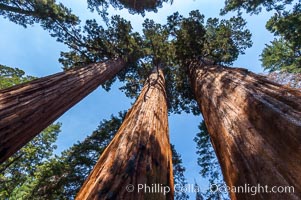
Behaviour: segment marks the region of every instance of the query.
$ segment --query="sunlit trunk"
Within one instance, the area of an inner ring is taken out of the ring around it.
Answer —
[[[77,68],[42,78],[37,79],[33,81],[6,89],[0,91],[0,164],[4,161],[18,150],[70,108],[106,81],[110,79],[114,76],[125,66],[125,62],[120,59],[100,63],[92,64],[88,66]]]
[[[267,185],[270,192],[273,186],[294,186],[294,192],[273,193],[263,192],[257,193],[256,196],[252,196],[250,191],[243,193],[230,193],[232,200],[241,199],[301,199],[301,192],[301,92],[291,89],[269,81],[263,77],[250,72],[244,69],[236,68],[231,68],[214,65],[203,65],[199,63],[195,63],[190,65],[190,75],[193,87],[194,93],[204,118],[222,169],[225,180],[228,186],[261,186]]]
[[[169,200],[173,199],[173,187],[172,158],[169,140],[168,128],[167,109],[164,78],[161,70],[157,70],[150,75],[143,88],[140,95],[133,106],[128,112],[123,123],[112,141],[103,153],[75,199],[81,200],[86,199],[103,199],[142,200]],[[164,190],[167,191],[169,189],[171,190],[164,195]]]

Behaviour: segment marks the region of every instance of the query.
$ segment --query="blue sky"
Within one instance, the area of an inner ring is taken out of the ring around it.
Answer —
[[[65,51],[68,49],[64,45],[56,42],[55,39],[50,37],[47,31],[42,30],[38,25],[31,26],[26,29],[7,20],[0,17],[0,50],[1,54],[0,59],[1,64],[22,69],[29,75],[41,77],[62,71],[60,63],[58,61],[60,51]],[[109,93],[100,88],[96,90],[62,116],[56,121],[63,122],[62,131],[59,136],[57,143],[58,146],[57,153],[67,148],[76,142],[84,138],[95,130],[101,120],[109,118],[111,114],[116,114],[120,111],[129,109],[133,100],[126,98],[124,94],[118,90],[119,83],[115,83]],[[200,183],[201,188],[205,190],[208,187],[203,182],[199,182],[200,177],[198,171],[201,169],[197,166],[196,147],[193,139],[198,131],[197,126],[203,118],[185,114],[180,115],[171,115],[169,118],[169,125],[171,142],[176,146],[177,151],[181,154],[186,170],[185,174],[189,183],[193,184],[195,179]],[[139,15],[131,15],[125,10],[121,11],[110,9],[110,13],[115,14],[119,14],[131,22],[134,30],[139,31],[145,18],[150,18],[159,23],[165,23],[166,17],[176,11],[185,16],[192,10],[198,9],[207,17],[218,17],[219,11],[223,6],[224,1],[218,0],[174,0],[173,5],[166,4],[156,13],[147,13],[144,19]],[[255,72],[262,72],[259,56],[265,44],[269,43],[273,38],[271,34],[265,30],[265,23],[270,16],[266,13],[262,13],[254,16],[245,15],[248,22],[248,27],[252,33],[253,47],[247,50],[245,55],[241,55],[238,60],[234,63],[234,67],[243,67]],[[101,19],[95,14],[91,13],[86,9],[86,0],[69,1],[64,0],[63,3],[82,19],[95,18]],[[226,19],[232,15],[226,15]]]

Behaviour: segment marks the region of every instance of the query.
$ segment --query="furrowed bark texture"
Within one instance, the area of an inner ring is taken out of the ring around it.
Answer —
[[[202,113],[221,166],[225,180],[228,186],[244,186],[248,184],[255,187],[259,184],[262,186],[268,185],[270,191],[272,186],[294,186],[294,192],[272,193],[266,193],[262,192],[253,196],[249,193],[230,193],[231,200],[242,199],[269,199],[273,200],[278,199],[301,199],[301,192],[301,92],[291,89],[269,81],[263,77],[239,68],[231,68],[211,65],[208,66],[197,63],[190,66],[190,75],[194,92]]]
[[[37,79],[33,81],[6,89],[0,91],[0,164],[4,161],[18,150],[70,108],[94,90],[101,84],[110,79],[125,66],[125,62],[120,59],[99,63],[97,63],[63,72],[42,78]]]
[[[76,199],[80,200],[87,199],[96,199],[149,200],[169,200],[173,199],[173,185],[172,158],[169,140],[168,127],[167,108],[164,78],[161,69],[160,73],[154,72],[151,74],[134,105],[128,112],[122,125],[109,145],[99,159],[93,170],[85,182],[77,196]],[[137,189],[138,184],[147,185],[150,189],[153,188],[153,192],[146,191]],[[166,186],[170,187],[171,191],[165,195],[160,188]],[[131,189],[130,183],[134,188],[134,192],[128,192],[127,189]]]

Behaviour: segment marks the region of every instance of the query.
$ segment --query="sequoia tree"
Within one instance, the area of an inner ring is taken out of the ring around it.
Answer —
[[[203,17],[194,11],[188,18],[179,20],[181,29],[174,29],[178,39],[175,42],[178,59],[189,77],[194,94],[202,113],[220,163],[225,180],[229,187],[249,185],[253,186],[257,185],[280,186],[294,186],[294,192],[281,193],[263,192],[257,194],[256,199],[274,199],[280,197],[284,199],[299,199],[301,195],[301,170],[300,159],[301,151],[300,147],[301,143],[301,92],[285,87],[270,81],[245,69],[227,67],[222,65],[232,63],[245,48],[249,46],[248,40],[249,34],[244,28],[244,23],[238,17],[229,21],[207,20],[207,26],[203,25]],[[238,193],[230,192],[231,199],[253,199],[254,197],[247,193]],[[182,17],[173,16],[171,23]]]
[[[42,78],[36,79],[30,82],[14,86],[0,91],[0,115],[1,119],[0,124],[0,163],[4,161],[40,132],[54,121],[66,111],[95,89],[101,84],[113,77],[117,73],[125,66],[125,62],[121,59],[116,59],[105,62],[93,64],[79,68],[73,69]]]
[[[138,98],[133,106],[128,112],[120,128],[111,142],[102,154],[94,168],[82,187],[76,198],[77,199],[173,199],[173,186],[172,155],[169,140],[168,130],[167,107],[164,78],[162,70],[156,67],[147,80]],[[147,191],[146,186],[154,187],[155,183],[160,190],[154,193]],[[164,195],[162,188],[168,187],[170,191]],[[138,190],[139,183],[143,186],[143,190]]]
[[[301,195],[301,164],[300,166],[301,154],[300,144],[301,138],[301,92],[280,85],[269,81],[263,77],[254,74],[244,69],[231,68],[218,65],[202,64],[198,63],[190,66],[191,70],[191,76],[195,95],[206,123],[222,168],[225,180],[228,186],[243,186],[247,184],[254,186],[258,184],[271,186],[294,186],[294,192],[281,193],[257,193],[257,199],[274,199],[280,197],[284,199],[300,199]],[[253,197],[246,193],[234,193],[230,192],[231,199],[253,199]]]
[[[16,199],[25,198],[28,194],[28,187],[23,187],[24,183],[31,178],[31,177],[43,162],[52,156],[53,150],[57,147],[52,143],[54,143],[60,130],[61,124],[57,123],[49,126],[40,134],[34,138],[26,145],[2,164],[0,164],[0,199]],[[11,86],[27,82],[31,80],[35,79],[35,77],[25,75],[25,72],[17,68],[13,68],[6,66],[0,65],[0,89],[11,87]]]
[[[115,15],[106,29],[98,25],[95,20],[88,20],[84,28],[86,34],[72,30],[71,32],[63,31],[57,33],[61,41],[72,47],[72,51],[67,53],[62,53],[65,59],[60,59],[66,69],[66,71],[35,80],[31,82],[19,85],[0,91],[0,115],[1,119],[0,126],[0,163],[2,162],[19,149],[41,131],[49,125],[66,111],[103,83],[106,88],[113,82],[118,72],[123,73],[130,70],[130,65],[134,65],[135,61],[135,57],[140,55],[139,50],[135,51],[136,46],[139,46],[139,38],[132,30],[130,23]]]

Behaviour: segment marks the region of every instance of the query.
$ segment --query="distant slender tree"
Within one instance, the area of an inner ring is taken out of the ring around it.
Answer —
[[[201,192],[200,193],[200,188],[196,181],[195,180],[194,189],[196,192],[196,198],[194,199],[199,200],[204,200],[204,198]]]
[[[122,123],[125,113],[120,112],[118,116],[113,116],[108,120],[103,120],[95,131],[83,141],[75,144],[67,150],[63,151],[61,156],[57,156],[46,161],[38,168],[34,174],[32,179],[30,179],[34,184],[28,182],[25,184],[31,189],[31,194],[28,199],[74,199],[77,193],[100,156],[115,134]]]
[[[170,18],[172,24],[179,19],[180,28],[174,30],[177,37],[175,43],[178,58],[183,69],[189,76],[194,94],[202,113],[223,172],[224,177],[228,186],[242,186],[246,183],[253,185],[282,185],[295,187],[295,193],[283,193],[279,194],[265,193],[257,194],[257,199],[271,199],[280,198],[296,199],[300,198],[301,184],[299,175],[301,171],[300,164],[296,161],[301,159],[300,139],[301,121],[301,92],[287,88],[269,81],[263,77],[252,73],[244,69],[225,67],[221,63],[228,64],[235,60],[239,54],[243,52],[245,48],[249,46],[249,34],[244,28],[245,22],[238,18],[227,21],[208,20],[206,26],[203,25],[203,17],[194,11],[188,18],[184,19],[177,15]],[[231,199],[253,199],[252,195],[245,193],[230,193]]]
[[[138,98],[132,108],[127,114],[120,128],[111,142],[99,159],[93,170],[77,195],[76,199],[106,198],[123,199],[173,199],[173,183],[172,160],[172,155],[169,142],[168,130],[166,97],[165,90],[164,77],[161,69],[156,69],[150,75]],[[161,192],[155,193],[150,193],[142,191],[138,192],[137,188],[138,184],[145,184],[149,186],[153,184],[157,184],[170,187],[171,191],[165,195]],[[129,192],[125,189],[128,184],[132,184],[135,188],[133,192]]]
[[[210,140],[210,136],[207,129],[204,121],[202,121],[199,126],[200,133],[199,131],[194,139],[196,143],[197,147],[197,152],[198,158],[197,162],[200,167],[201,167],[200,174],[202,177],[208,179],[209,183],[209,187],[208,188],[203,195],[208,200],[226,200],[228,196],[227,191],[221,191],[217,189],[220,188],[224,188],[225,184],[221,170],[220,165],[218,161],[212,145]]]
[[[184,173],[186,169],[185,168],[182,164],[182,161],[181,156],[176,150],[174,145],[171,145],[172,155],[173,173],[175,190],[174,195],[174,199],[177,200],[188,200],[189,198],[190,197],[186,194],[185,189],[187,186],[187,182]]]

